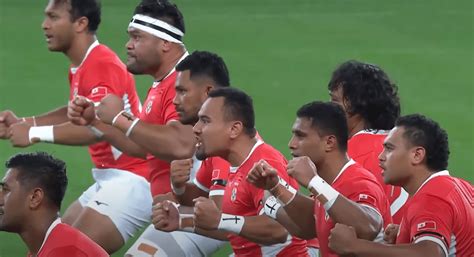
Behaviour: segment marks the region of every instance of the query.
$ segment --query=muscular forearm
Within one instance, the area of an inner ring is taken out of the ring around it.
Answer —
[[[246,238],[251,241],[264,245],[270,245],[274,244],[283,243],[287,240],[288,232],[283,226],[276,221],[265,215],[258,216],[245,216],[245,222],[239,235]]]
[[[285,227],[291,235],[304,239],[311,239],[317,236],[316,235],[316,234],[314,222],[314,218],[312,218],[313,222],[313,224],[307,225],[303,227],[298,226],[301,225],[296,223],[289,217],[284,208],[280,208],[277,213],[277,221]],[[308,229],[306,228],[310,227],[313,229]]]
[[[91,129],[85,126],[76,126],[69,122],[53,126],[54,140],[54,144],[71,145],[90,145],[100,141],[100,140],[91,130]]]
[[[186,187],[185,192],[181,195],[176,195],[176,197],[179,203],[183,205],[189,206],[193,206],[194,205],[193,200],[194,199],[201,196],[207,197],[208,196],[207,192],[205,192],[197,187],[195,184],[190,183],[186,183]]]
[[[166,125],[154,125],[139,121],[129,136],[132,140],[158,158],[168,161],[191,158],[194,153],[195,139],[194,135],[192,131],[192,127],[180,124],[176,120]]]
[[[427,256],[434,257],[444,257],[444,254],[440,246],[432,242],[424,241],[414,244],[392,245],[388,245],[377,243],[370,241],[362,239],[355,240],[350,249],[348,254],[352,254],[359,257],[377,257],[381,256],[388,257],[402,257],[406,256],[415,257],[423,257]]]
[[[198,234],[212,238],[219,240],[226,241],[228,241],[228,237],[229,233],[224,231],[216,230],[206,230],[199,228],[195,228],[195,233]]]
[[[38,115],[35,115],[35,120],[36,126],[56,125],[64,123],[69,121],[67,115],[67,106],[63,106],[56,109],[46,113]]]
[[[284,207],[284,211],[286,212],[287,216],[291,222],[300,229],[292,232],[298,232],[298,236],[305,239],[314,238],[316,234],[314,214],[314,200],[298,193],[292,201],[288,205]],[[292,226],[287,228],[292,229]]]
[[[354,227],[356,231],[358,238],[369,240],[373,240],[377,236],[381,229],[383,225],[383,221],[378,213],[370,209],[365,208],[362,206],[354,202],[349,200],[340,194],[330,209],[328,210],[328,214],[335,223],[339,223]]]

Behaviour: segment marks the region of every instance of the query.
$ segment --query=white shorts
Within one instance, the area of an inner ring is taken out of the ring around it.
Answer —
[[[145,178],[124,170],[114,169],[93,169],[92,174],[96,182],[85,191],[78,199],[82,207],[89,207],[102,214],[109,217],[115,225],[122,236],[125,243],[139,229],[149,223],[152,211],[152,199],[149,182]]]
[[[153,225],[149,225],[143,233],[126,253],[124,257],[208,257],[228,242],[218,240],[192,233],[179,231],[171,232],[165,232],[155,229]]]
[[[308,247],[308,253],[310,257],[317,257],[321,256],[319,254],[319,249],[317,248],[312,247]]]

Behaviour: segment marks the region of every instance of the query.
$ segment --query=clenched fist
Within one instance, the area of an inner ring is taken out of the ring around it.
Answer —
[[[301,156],[303,157],[296,157],[289,161],[287,167],[287,171],[290,176],[297,180],[299,184],[307,188],[309,183],[313,177],[317,175],[317,171],[316,167],[309,157],[305,156]]]
[[[190,175],[193,164],[193,160],[191,159],[185,159],[183,160],[175,160],[171,162],[170,167],[171,182],[174,188],[183,188],[189,180],[190,179]]]

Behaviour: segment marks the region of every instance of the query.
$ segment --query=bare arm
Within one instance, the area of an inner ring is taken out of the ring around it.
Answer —
[[[43,114],[37,115],[35,117],[36,126],[56,125],[64,123],[70,120],[68,119],[67,114],[67,106],[63,106],[49,112]]]

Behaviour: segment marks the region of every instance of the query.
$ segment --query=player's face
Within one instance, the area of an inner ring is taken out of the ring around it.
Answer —
[[[293,125],[292,132],[292,136],[290,140],[288,145],[291,151],[291,155],[294,157],[304,156],[308,156],[314,163],[318,163],[323,156],[324,151],[323,146],[323,138],[319,134],[317,130],[312,127],[312,123],[310,119],[302,117],[304,118],[297,118]]]
[[[42,26],[46,40],[49,51],[54,51],[67,52],[71,46],[72,42],[74,38],[74,22],[71,21],[71,16],[68,9],[70,8],[69,3],[64,3],[54,4],[54,0],[50,0],[45,10],[45,17]]]
[[[199,118],[193,129],[197,139],[196,150],[196,156],[199,160],[203,160],[208,157],[216,156],[225,157],[225,153],[228,152],[229,135],[232,126],[232,122],[226,121],[224,118],[224,113],[223,109],[224,105],[224,97],[217,97],[215,98],[208,98],[204,103],[199,112],[198,116]]]
[[[173,103],[180,118],[181,123],[190,125],[194,125],[198,119],[198,113],[202,105],[207,98],[208,93],[211,88],[203,83],[198,81],[200,79],[191,79],[189,69],[178,73],[175,85],[176,93]]]
[[[27,193],[23,191],[20,184],[17,180],[17,169],[9,169],[6,173],[2,181],[0,188],[0,231],[14,232],[18,232],[20,230],[19,227],[22,223],[27,209]]]
[[[160,45],[164,41],[148,33],[135,28],[128,28],[129,39],[126,44],[127,54],[127,67],[128,71],[134,74],[147,74],[154,75],[159,68],[161,61]]]
[[[329,92],[331,102],[340,105],[344,111],[348,122],[349,123],[351,123],[352,119],[351,118],[352,116],[348,114],[347,109],[347,105],[349,104],[348,100],[344,100],[343,90],[342,85],[335,90]],[[349,127],[351,127],[350,124],[349,125],[348,123]]]
[[[404,131],[404,127],[396,127],[390,131],[384,142],[384,150],[379,156],[380,165],[384,172],[382,173],[385,183],[399,186],[403,186],[410,177],[410,167],[411,165],[410,156],[412,148],[403,136]]]

